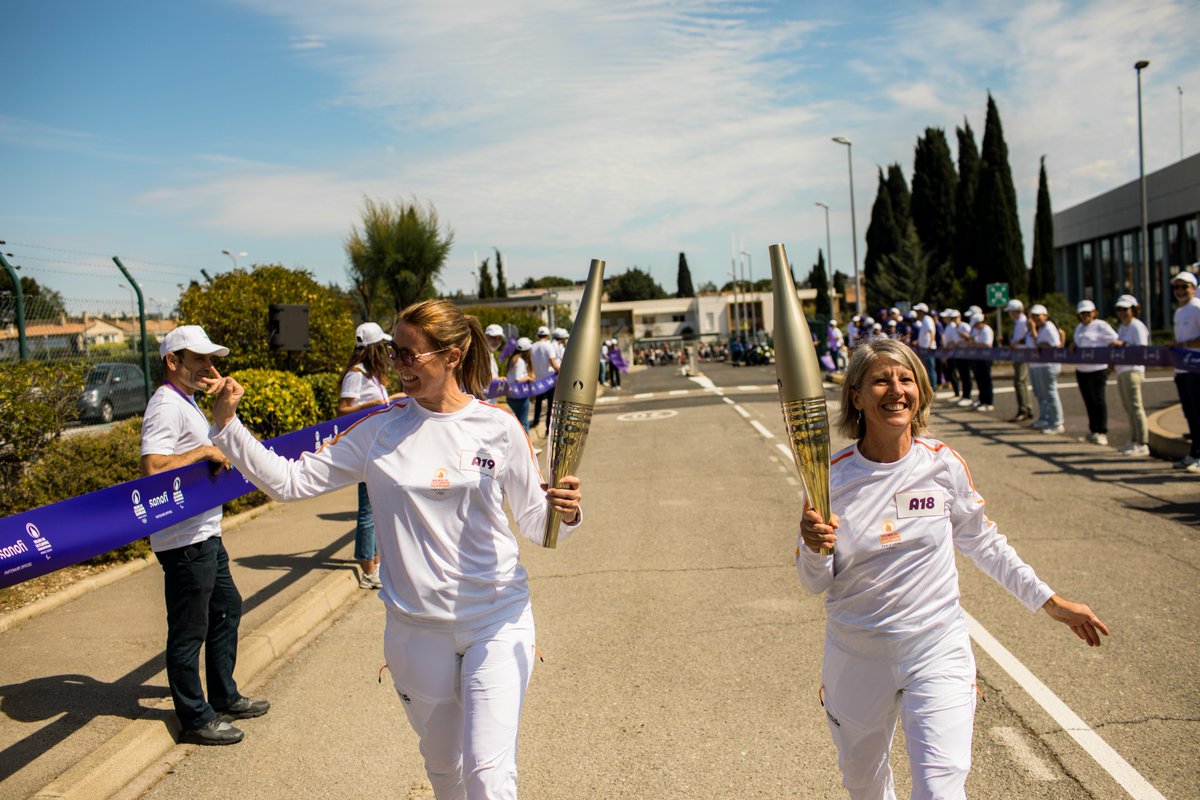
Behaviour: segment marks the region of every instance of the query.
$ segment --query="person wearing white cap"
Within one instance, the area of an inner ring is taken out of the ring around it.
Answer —
[[[1197,277],[1193,272],[1183,271],[1174,276],[1171,281],[1172,294],[1177,304],[1173,319],[1175,346],[1190,349],[1200,349],[1200,300],[1197,296]],[[1190,444],[1188,455],[1175,464],[1175,468],[1182,468],[1192,473],[1200,474],[1200,373],[1176,369],[1175,382],[1182,409],[1189,428]]]
[[[403,397],[403,392],[389,393],[388,385],[391,372],[391,361],[387,345],[392,339],[377,323],[368,321],[360,325],[356,330],[356,345],[342,373],[340,394],[337,410],[340,416],[387,403],[391,399]],[[358,483],[358,507],[356,521],[354,557],[360,565],[359,588],[378,590],[381,586],[378,573],[379,557],[376,547],[374,518],[365,482]]]
[[[556,345],[550,340],[550,329],[546,326],[540,326],[537,330],[537,341],[532,344],[531,359],[535,380],[541,380],[557,373],[560,366]],[[542,416],[542,406],[546,407],[546,420],[545,431],[549,433],[550,412],[554,391],[554,387],[534,397],[534,416],[529,428],[536,433]]]
[[[1108,446],[1106,389],[1109,367],[1108,363],[1081,363],[1076,365],[1076,377],[1078,387],[1088,413],[1089,427],[1088,441],[1101,446]],[[1099,319],[1095,305],[1092,301],[1084,299],[1077,304],[1077,315],[1079,322],[1073,334],[1072,350],[1085,350],[1089,348],[1110,347],[1117,339],[1117,333],[1106,320]]]
[[[912,307],[917,316],[915,324],[916,334],[914,344],[918,348],[920,360],[926,369],[931,385],[935,387],[938,385],[938,375],[936,353],[937,348],[936,333],[936,325],[933,319],[929,314],[929,308],[924,302],[919,302]]]
[[[521,337],[516,340],[515,350],[506,361],[504,369],[504,374],[511,387],[523,383],[530,383],[534,380],[530,358],[530,353],[534,344],[526,337]],[[529,431],[528,411],[530,400],[529,396],[521,397],[508,396],[507,401],[509,408],[525,430]]]
[[[975,410],[985,412],[994,411],[994,395],[992,379],[992,361],[987,359],[972,359],[972,370],[978,389],[978,401],[974,406]],[[985,315],[981,312],[971,315],[971,348],[991,348],[994,343],[994,332],[987,323]]]
[[[216,506],[150,536],[150,545],[163,569],[167,625],[166,659],[167,676],[175,711],[182,729],[180,741],[208,745],[235,744],[243,739],[243,731],[230,724],[232,720],[260,716],[268,711],[270,703],[241,696],[233,674],[237,653],[242,601],[229,569],[229,560],[221,535],[222,507]],[[193,397],[216,375],[212,358],[228,356],[228,348],[212,343],[201,326],[184,324],[167,334],[160,345],[165,380],[150,399],[142,421],[141,474],[151,475],[208,460],[214,469],[227,469],[231,463],[209,440],[209,421]],[[200,680],[199,653],[204,646],[208,697]]]
[[[948,322],[944,329],[943,340],[950,352],[960,352],[971,345],[971,324],[963,319],[961,313],[956,309],[949,309]],[[960,407],[969,407],[974,404],[971,398],[974,385],[972,373],[972,363],[970,359],[959,357],[946,361],[946,369],[957,374],[960,391],[956,405]]]
[[[1013,360],[1013,385],[1017,403],[1017,413],[1007,421],[1011,422],[1022,422],[1033,418],[1032,396],[1029,381],[1029,362]],[[1028,330],[1028,321],[1024,312],[1024,306],[1021,300],[1014,298],[1007,303],[1006,310],[1013,324],[1012,333],[1008,341],[1013,349],[1029,349],[1025,341]]]
[[[1120,397],[1130,421],[1130,442],[1119,450],[1120,454],[1136,457],[1145,457],[1150,455],[1148,444],[1148,422],[1143,403],[1142,388],[1144,380],[1145,366],[1140,364],[1117,364],[1115,369]],[[1150,345],[1150,337],[1147,326],[1138,318],[1140,307],[1136,297],[1127,294],[1119,296],[1115,304],[1116,312],[1120,323],[1117,330],[1118,339],[1113,345],[1142,347]]]
[[[1064,432],[1062,404],[1057,385],[1057,378],[1062,369],[1060,363],[1033,362],[1030,366],[1031,384],[1038,403],[1038,417],[1031,426],[1047,434],[1060,434]],[[1049,318],[1047,308],[1039,303],[1030,307],[1028,316],[1029,328],[1025,343],[1040,350],[1061,348],[1061,336],[1058,328]]]
[[[502,347],[505,341],[504,330],[499,324],[493,323],[487,326],[484,331],[485,338],[492,356],[490,360],[493,380],[500,377],[501,372],[496,354],[498,350]]]

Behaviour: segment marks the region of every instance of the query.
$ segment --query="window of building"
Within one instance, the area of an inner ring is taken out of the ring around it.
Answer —
[[[685,322],[687,317],[683,314],[675,314],[671,316],[673,322]]]

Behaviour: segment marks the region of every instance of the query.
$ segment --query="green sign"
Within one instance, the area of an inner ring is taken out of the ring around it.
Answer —
[[[992,308],[1003,307],[1009,302],[1009,285],[1006,283],[991,283],[986,285],[986,294],[988,306]]]

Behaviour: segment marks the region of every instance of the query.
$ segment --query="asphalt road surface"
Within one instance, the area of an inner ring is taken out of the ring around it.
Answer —
[[[663,366],[628,376],[623,391],[608,393],[597,407],[581,471],[587,518],[577,536],[554,551],[525,546],[543,662],[537,666],[527,698],[519,746],[523,798],[823,798],[843,796],[834,750],[817,697],[824,623],[823,602],[798,585],[793,561],[799,505],[798,480],[786,448],[772,367],[742,368],[706,364],[700,381]],[[1155,459],[1130,460],[1067,436],[1048,436],[1008,423],[1013,397],[1001,393],[991,415],[937,405],[933,432],[963,454],[1000,530],[1059,594],[1089,603],[1113,630],[1103,647],[1091,650],[1043,614],[1033,615],[966,560],[959,560],[963,605],[980,627],[975,649],[984,701],[977,707],[971,798],[1200,797],[1200,681],[1197,677],[1200,545],[1200,482]],[[417,747],[386,675],[381,685],[383,608],[370,595],[346,608],[336,622],[254,691],[274,702],[269,716],[245,722],[245,742],[229,748],[180,747],[127,794],[155,798],[276,798],[288,796],[430,798]],[[1069,433],[1085,434],[1077,389],[1063,386]],[[899,796],[909,795],[903,735],[898,731],[893,759]],[[1147,385],[1149,407],[1170,403],[1170,380]],[[1123,414],[1112,388],[1112,445],[1123,444]]]

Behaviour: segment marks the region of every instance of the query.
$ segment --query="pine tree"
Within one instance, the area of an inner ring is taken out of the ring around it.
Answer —
[[[1052,211],[1045,165],[1045,156],[1041,156],[1037,205],[1034,225],[1034,238],[1029,292],[1030,300],[1039,300],[1055,290],[1055,274],[1053,260],[1054,243]]]
[[[962,301],[967,297],[974,297],[977,293],[975,203],[979,178],[980,158],[973,131],[965,118],[963,127],[956,129],[958,144],[958,178],[955,209],[955,240],[953,260],[955,276],[962,282],[963,296],[944,298],[953,305],[963,305]]]
[[[888,182],[881,168],[878,173],[877,193],[872,209],[871,219],[866,232],[866,252],[864,262],[864,294],[874,293],[877,278],[887,258],[898,251],[902,237],[901,230],[897,224],[894,215]]]
[[[923,248],[914,224],[910,221],[897,251],[887,256],[873,289],[875,299],[885,305],[890,305],[906,299],[916,303],[926,298],[926,277],[929,259]]]
[[[504,298],[508,297],[508,288],[501,252],[496,248],[494,248],[496,256],[497,275],[496,280],[496,297]]]
[[[893,216],[897,227],[898,239],[903,238],[904,232],[911,217],[911,196],[901,167],[898,163],[894,163],[888,167],[887,176],[887,184],[891,202]]]
[[[949,298],[954,280],[953,268],[956,177],[944,131],[936,128],[927,128],[924,137],[918,139],[915,152],[912,187],[911,217],[924,252],[927,257],[929,273],[926,277],[927,297],[944,304]]]
[[[478,298],[483,299],[492,298],[496,296],[496,290],[489,270],[490,257],[486,257],[480,264]]]
[[[817,317],[831,317],[832,309],[829,293],[829,282],[823,253],[819,248],[818,257],[809,278],[809,286],[817,292],[815,303],[815,309]]]
[[[679,256],[677,278],[677,290],[676,297],[694,297],[696,293],[693,287],[692,277],[687,262],[685,254],[681,252]]]
[[[977,252],[976,263],[980,284],[999,282],[1008,283],[1011,297],[1025,294],[1028,286],[1028,275],[1024,263],[1022,237],[1018,220],[1016,196],[999,114],[994,101],[989,92],[987,117],[981,153],[980,177],[976,199]]]

